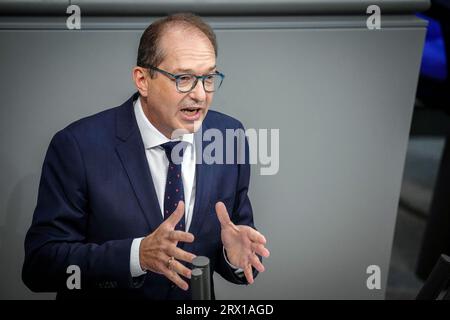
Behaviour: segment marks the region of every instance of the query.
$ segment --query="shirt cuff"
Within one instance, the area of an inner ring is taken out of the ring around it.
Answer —
[[[226,254],[225,248],[223,246],[223,253],[225,260],[230,267],[234,269],[235,269],[234,272],[236,275],[241,276],[243,273],[243,269],[240,268],[235,266],[229,262],[229,261]]]
[[[133,239],[131,247],[130,256],[130,272],[132,277],[138,277],[142,275],[146,274],[146,271],[142,270],[140,263],[139,256],[139,252],[140,244],[143,238],[144,237],[140,238],[137,238]]]

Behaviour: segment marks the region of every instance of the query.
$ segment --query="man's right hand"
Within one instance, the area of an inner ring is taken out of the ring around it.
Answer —
[[[176,247],[179,241],[191,243],[194,241],[194,237],[191,233],[175,230],[176,226],[184,214],[185,207],[183,201],[180,201],[175,210],[153,233],[142,239],[139,250],[139,257],[142,270],[147,270],[164,275],[179,287],[184,290],[188,290],[188,284],[179,276],[181,275],[187,278],[191,279],[191,270],[187,268],[177,260],[192,263],[195,255]]]

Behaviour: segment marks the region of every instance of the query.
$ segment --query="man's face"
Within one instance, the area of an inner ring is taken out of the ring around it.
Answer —
[[[187,93],[181,93],[177,91],[175,81],[156,71],[156,76],[152,78],[147,74],[147,96],[142,98],[147,102],[143,106],[146,115],[154,126],[166,136],[170,137],[175,129],[184,129],[192,133],[196,131],[205,117],[213,98],[213,93],[205,92],[202,81],[198,81],[194,89]],[[165,58],[158,68],[174,74],[188,73],[198,75],[210,74],[216,70],[215,66],[216,62],[214,48],[207,37],[195,30],[177,28],[173,28],[165,32],[160,42],[161,47],[165,53]],[[196,108],[195,112],[187,111],[187,109]]]

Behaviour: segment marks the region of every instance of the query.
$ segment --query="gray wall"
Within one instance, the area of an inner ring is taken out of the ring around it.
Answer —
[[[328,14],[358,14],[365,13],[367,7],[371,5],[378,5],[384,13],[409,13],[426,10],[429,5],[430,0],[282,0],[193,0],[66,0],[0,0],[0,14],[59,14],[64,13],[67,7],[71,4],[79,5],[82,9],[83,15],[110,16],[137,16],[164,15],[169,12],[192,11],[204,15],[229,15],[233,16],[246,15],[277,15],[316,14],[321,15]]]
[[[265,261],[266,270],[251,287],[237,287],[216,277],[217,298],[246,299],[354,298],[382,299],[384,295],[402,174],[426,23],[407,15],[384,18],[381,30],[370,31],[365,28],[365,16],[257,17],[207,17],[216,29],[220,48],[218,64],[226,75],[226,80],[212,107],[238,118],[249,128],[280,128],[280,170],[276,176],[261,176],[258,164],[252,167],[251,193],[257,227],[267,236],[271,257]],[[0,37],[0,89],[0,143],[1,147],[0,210],[0,298],[50,298],[53,294],[33,294],[21,283],[20,274],[23,257],[23,238],[32,218],[43,157],[52,135],[74,120],[120,104],[134,91],[130,71],[134,64],[139,35],[152,18],[85,18],[81,31],[64,30],[65,17],[22,19],[4,17]],[[382,273],[382,290],[368,290],[366,286],[366,267],[373,264],[379,265]]]

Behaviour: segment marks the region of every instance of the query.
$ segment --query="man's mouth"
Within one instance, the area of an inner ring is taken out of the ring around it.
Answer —
[[[189,107],[188,108],[184,108],[180,110],[187,115],[191,116],[196,114],[200,109],[201,111],[201,108]]]
[[[181,111],[182,119],[185,121],[195,121],[200,120],[201,112],[202,108],[194,107],[186,107],[179,110]]]

